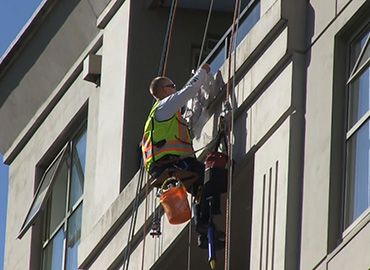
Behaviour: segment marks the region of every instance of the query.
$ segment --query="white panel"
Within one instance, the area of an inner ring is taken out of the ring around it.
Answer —
[[[94,190],[91,195],[95,198],[89,206],[87,216],[91,217],[96,220],[96,217],[100,217],[118,195],[120,191],[121,171],[123,124],[126,70],[129,6],[128,1],[126,1],[119,10],[106,27],[104,31],[102,54],[102,65],[101,84],[99,100],[99,114],[97,136],[97,141],[96,164]]]
[[[286,225],[288,169],[288,155],[290,122],[288,118],[266,143],[256,152],[255,159],[255,169],[253,201],[252,232],[251,255],[251,265],[250,269],[272,269],[272,264],[274,269],[285,269],[285,253]]]

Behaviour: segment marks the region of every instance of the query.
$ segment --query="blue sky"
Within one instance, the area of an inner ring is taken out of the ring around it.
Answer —
[[[1,24],[0,33],[0,55],[2,56],[12,42],[16,37],[33,14],[42,1],[43,0],[0,0],[0,26]]]
[[[0,0],[0,50],[0,59],[4,54],[5,52],[31,17],[42,1],[43,0]],[[3,270],[4,260],[4,245],[5,237],[6,215],[8,180],[8,167],[3,164],[3,157],[0,153],[0,270]]]

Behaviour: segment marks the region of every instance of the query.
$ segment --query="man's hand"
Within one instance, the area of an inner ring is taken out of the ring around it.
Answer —
[[[201,69],[203,69],[208,73],[209,73],[211,69],[210,70],[210,66],[207,64],[205,64],[201,66]]]

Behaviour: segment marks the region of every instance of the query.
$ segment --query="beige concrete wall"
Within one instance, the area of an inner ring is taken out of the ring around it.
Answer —
[[[337,251],[333,255],[326,264],[328,270],[343,269],[362,269],[366,270],[369,269],[370,263],[370,259],[368,255],[368,251],[370,247],[370,241],[369,243],[370,235],[370,226],[368,222],[367,225],[363,226],[359,231],[359,233],[348,237],[350,241],[344,243],[338,247]]]
[[[20,133],[22,134],[19,139],[25,139],[24,128],[32,121],[32,117],[36,114],[39,108],[48,98],[60,82],[67,70],[71,68],[80,55],[97,34],[98,31],[95,26],[96,17],[87,0],[76,3],[61,1],[54,8],[54,15],[48,17],[42,22],[44,27],[35,27],[27,41],[27,47],[17,49],[15,62],[9,65],[4,70],[8,74],[0,81],[1,95],[1,103],[0,120],[2,127],[0,131],[1,138],[0,145],[0,150],[4,155],[6,161],[10,153],[14,156],[19,149],[15,149],[19,143],[17,139]]]
[[[241,79],[237,84],[235,88],[235,107],[242,110],[246,105],[245,101],[251,97],[259,88],[264,77],[268,75],[271,70],[282,58],[285,55],[287,43],[287,31],[280,35],[273,48],[269,49],[260,57],[256,60],[256,54],[258,54],[258,46],[264,41],[266,41],[268,35],[277,27],[282,26],[281,9],[280,3],[278,0],[260,19],[254,27],[238,46],[235,66],[238,71],[244,64],[255,60],[256,62],[247,73],[243,75]],[[221,111],[221,101],[218,101],[216,112],[209,112],[210,118],[201,131],[201,137],[194,140],[193,142],[195,149],[200,148],[210,142],[214,135],[216,127],[214,123]],[[220,69],[219,75],[222,81],[226,82],[228,78],[228,62],[226,61]],[[247,137],[249,148],[238,154],[237,158],[241,158],[253,145],[257,141],[251,142],[251,136]],[[231,58],[234,59],[234,53]],[[273,52],[277,49],[277,53]],[[239,150],[242,148],[236,148]]]
[[[72,121],[83,106],[87,102],[91,91],[95,90],[93,85],[82,80],[81,75],[70,87],[68,91],[61,100],[50,113],[43,123],[17,157],[11,164],[9,174],[9,195],[6,238],[5,269],[23,270],[29,268],[31,252],[31,228],[20,241],[16,239],[32,201],[35,188],[35,165],[39,163],[41,159],[45,161],[39,165],[48,166],[52,160],[50,158],[56,155],[63,145],[63,141],[60,140],[60,134],[63,134],[66,128]],[[47,152],[52,149],[51,153]]]
[[[350,0],[338,0],[336,1],[337,5],[337,14],[341,12],[346,5],[350,2],[352,1]]]
[[[83,268],[94,269],[105,269],[114,268],[123,263],[125,256],[124,252],[129,235],[131,220],[131,205],[135,197],[137,187],[139,180],[139,172],[115,200],[104,214],[88,233],[83,236],[80,248],[79,261]],[[166,217],[162,215],[161,220],[161,232],[164,234],[159,238],[153,238],[148,234],[146,235],[145,252],[145,269],[149,269],[155,262],[169,247],[187,223],[175,226],[169,224]],[[141,267],[141,255],[143,251],[143,243],[141,239],[143,234],[143,227],[145,219],[145,204],[148,203],[148,217],[152,214],[155,208],[158,207],[158,199],[155,198],[155,189],[148,194],[148,199],[139,202],[138,213],[137,219],[135,225],[134,235],[138,242],[138,246],[133,245],[129,264],[131,269],[137,269]],[[150,224],[147,224],[147,234],[149,229]],[[145,193],[145,189],[142,189],[142,193]],[[143,178],[146,179],[146,174]]]
[[[254,184],[250,263],[250,268],[293,269],[300,257],[300,269],[354,267],[365,270],[370,263],[367,258],[369,230],[368,217],[343,238],[344,242],[328,255],[331,170],[333,79],[335,38],[337,34],[366,1],[362,0],[335,0],[326,1],[312,0],[309,4],[307,26],[294,12],[295,6],[304,11],[303,1],[295,3],[294,9],[289,2],[262,0],[260,20],[237,49],[236,70],[238,79],[235,91],[236,106],[234,158],[238,162],[244,160],[247,154],[254,157]],[[136,163],[129,159],[136,147],[141,128],[136,126],[130,130],[134,122],[145,120],[145,111],[136,112],[138,100],[146,94],[144,102],[148,112],[151,99],[147,92],[147,86],[155,75],[159,57],[152,55],[145,42],[157,37],[153,31],[166,22],[163,11],[156,13],[146,10],[143,3],[124,1],[112,18],[103,24],[102,35],[103,44],[98,52],[103,56],[101,86],[97,88],[93,84],[83,81],[80,74],[80,65],[94,44],[99,44],[99,36],[79,55],[73,67],[67,72],[60,85],[53,87],[51,96],[55,97],[64,86],[68,89],[54,107],[47,107],[46,103],[51,102],[51,97],[40,107],[22,133],[21,138],[38,120],[40,126],[10,166],[9,203],[5,269],[23,270],[28,268],[31,254],[31,230],[20,240],[15,240],[33,196],[36,163],[42,161],[48,163],[48,157],[53,155],[63,139],[65,129],[85,103],[88,102],[88,141],[82,234],[78,263],[85,269],[115,269],[122,263],[130,224],[131,208],[138,180],[138,174],[132,179],[125,179],[135,172],[125,172],[124,167]],[[170,55],[170,74],[179,82],[185,82],[192,42],[200,39],[203,29],[194,30],[188,22],[190,11],[181,11],[179,15],[183,36],[174,37],[174,48]],[[146,235],[144,269],[155,266],[158,259],[176,264],[167,254],[186,242],[174,242],[187,224],[172,227],[162,215],[162,236],[154,239]],[[135,235],[137,244],[130,257],[130,269],[140,269],[143,249],[142,231],[145,220],[145,200],[139,206]],[[208,143],[213,136],[221,106],[219,99],[210,112],[210,119],[203,128],[201,139],[195,142],[196,149]],[[296,213],[300,205],[301,164],[304,157],[302,228],[301,240],[296,232],[300,229],[300,216]],[[153,190],[149,195],[149,216],[157,204]],[[199,252],[192,258],[193,270],[201,269],[196,260],[207,257]],[[305,155],[301,154],[304,120],[305,122]],[[307,29],[309,48],[302,39],[302,29]],[[227,61],[220,70],[223,79],[227,79]],[[105,21],[104,16],[110,17],[111,11],[105,10],[98,21]],[[199,25],[204,14],[198,14],[193,18]],[[96,5],[94,10],[102,10],[107,1]],[[49,109],[49,116],[40,121],[40,115]],[[150,49],[160,49],[162,43],[157,41]],[[306,112],[302,100],[307,93]],[[306,63],[308,67],[306,84],[304,70]],[[150,25],[151,20],[158,20],[157,24]],[[15,146],[6,155],[11,156]],[[302,246],[294,249],[300,240]],[[149,18],[140,20],[147,13]],[[65,31],[73,31],[69,25]],[[115,6],[112,1],[107,7]],[[186,64],[177,66],[178,61]],[[164,30],[157,34],[163,36]]]
[[[303,191],[302,229],[301,258],[301,269],[312,269],[324,261],[330,251],[328,242],[330,231],[334,229],[329,227],[329,213],[334,210],[329,208],[329,203],[330,197],[335,195],[330,193],[330,186],[335,179],[332,179],[331,170],[331,147],[340,147],[332,144],[332,137],[333,119],[332,110],[334,86],[334,67],[335,60],[334,50],[336,45],[335,40],[336,36],[355,14],[365,2],[363,1],[352,1],[335,19],[330,25],[327,25],[325,31],[320,33],[320,38],[316,40],[309,52],[309,62],[307,84],[307,98],[305,160],[304,186]],[[325,14],[325,6],[319,8],[315,5],[317,12]],[[340,226],[340,224],[333,224],[333,226]],[[339,259],[341,254],[337,254]]]
[[[302,260],[301,264],[304,269],[312,269],[326,254],[327,246],[326,246],[328,218],[330,157],[332,94],[332,76],[326,76],[333,73],[333,36],[329,35],[325,35],[319,39],[311,51],[311,62],[308,72],[307,93],[306,134],[305,160],[304,195],[303,211]],[[312,256],[306,258],[304,255],[306,248]]]
[[[90,186],[87,195],[91,199],[84,209],[86,218],[86,224],[95,224],[98,219],[102,216],[118,195],[120,191],[121,171],[121,156],[123,129],[125,90],[128,29],[129,9],[129,5],[130,1],[126,1],[104,30],[102,52],[102,66],[101,85],[99,89],[98,114],[96,136],[96,155],[94,156],[96,165],[93,169],[95,174],[93,179],[89,184]]]
[[[135,185],[131,181],[117,199],[88,234],[85,234],[81,246],[81,252],[80,261],[83,265],[87,265],[91,264],[89,269],[100,269],[115,265],[123,261],[123,249],[125,245],[121,242],[127,239],[129,220],[122,224],[118,231],[111,229],[129,213],[124,213],[125,206],[132,201]],[[290,94],[289,87],[282,89],[287,90],[287,95],[280,92],[273,91],[274,88],[279,88],[284,84],[283,79],[288,79],[288,86],[290,83],[291,69],[287,69],[289,74],[271,86],[262,99],[251,110],[253,117],[253,128],[250,129],[257,133],[247,139],[254,138],[249,144],[249,146],[257,143],[269,128],[268,126],[276,122],[278,117],[285,112],[290,103]],[[240,106],[252,91],[262,82],[264,75],[268,74],[279,61],[281,61],[287,50],[287,28],[278,37],[271,48],[266,51],[242,81],[238,84],[238,96],[245,97],[237,100]],[[262,41],[280,21],[280,5],[276,4],[273,9],[266,13],[256,27],[240,46],[239,51],[243,58],[238,58],[238,67],[245,63],[240,59],[248,59],[250,55],[255,51],[259,44],[256,40]],[[183,227],[171,226],[164,225],[164,233],[161,239],[152,239],[147,236],[146,249],[146,254],[151,254],[145,257],[145,269],[154,263],[174,240]],[[277,102],[283,97],[285,106],[280,103],[277,109],[282,108],[280,113],[272,112],[267,116],[259,115],[256,111],[257,107],[264,106],[268,107],[268,103],[274,100]],[[130,257],[130,268],[137,269],[141,264],[142,241]],[[203,133],[207,134],[211,134],[215,128],[212,115],[211,119],[203,129]],[[143,224],[143,219],[142,215],[143,205],[141,204],[139,208],[139,218],[136,226],[139,227]],[[247,122],[247,114],[240,117],[240,122]],[[94,253],[102,251],[98,257],[92,260]],[[203,141],[198,144],[194,147],[202,146],[207,142]],[[245,149],[243,153],[239,153],[241,158],[249,149]],[[104,250],[98,247],[106,243]],[[166,224],[166,219],[162,217],[162,222]],[[111,239],[111,241],[105,242],[104,238]],[[216,117],[219,112],[219,108],[217,108]],[[261,126],[261,121],[267,124]],[[253,85],[248,83],[253,81]],[[151,255],[153,250],[155,255]],[[237,144],[235,148],[239,148]],[[268,119],[272,121],[265,121]]]
[[[324,30],[331,22],[335,17],[336,16],[336,12],[335,8],[336,4],[336,0],[321,1],[319,0],[312,0],[308,3],[311,5],[312,9],[312,13],[314,23],[313,36],[313,40],[316,40]]]
[[[275,0],[265,0],[261,1],[261,14],[265,14],[272,5],[276,2],[278,1]]]
[[[289,130],[290,128],[289,121],[285,121],[284,123],[276,132],[257,152],[255,156],[255,160],[254,191],[252,227],[251,260],[250,269],[271,269],[272,267],[278,269],[287,269],[285,259],[286,239],[287,201],[288,173],[289,161],[288,157],[289,147]]]

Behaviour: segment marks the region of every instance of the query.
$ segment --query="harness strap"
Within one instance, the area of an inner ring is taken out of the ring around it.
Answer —
[[[156,162],[153,163],[153,166],[159,166],[159,167],[170,164],[175,163],[189,157],[202,150],[206,148],[209,145],[207,145],[201,148],[186,154],[179,156],[171,156],[171,158],[170,159],[160,160]]]
[[[171,164],[176,163],[184,159],[189,157],[198,152],[206,148],[209,144],[206,145],[196,150],[186,154],[179,156],[171,156],[171,158],[169,159],[160,160],[153,162],[153,165],[151,166],[156,166],[160,167]],[[228,151],[228,147],[227,140],[225,132],[221,131],[220,130],[217,136],[217,140],[214,151],[217,152],[217,150],[220,145],[222,139],[224,140],[223,142],[226,149],[226,153]]]

